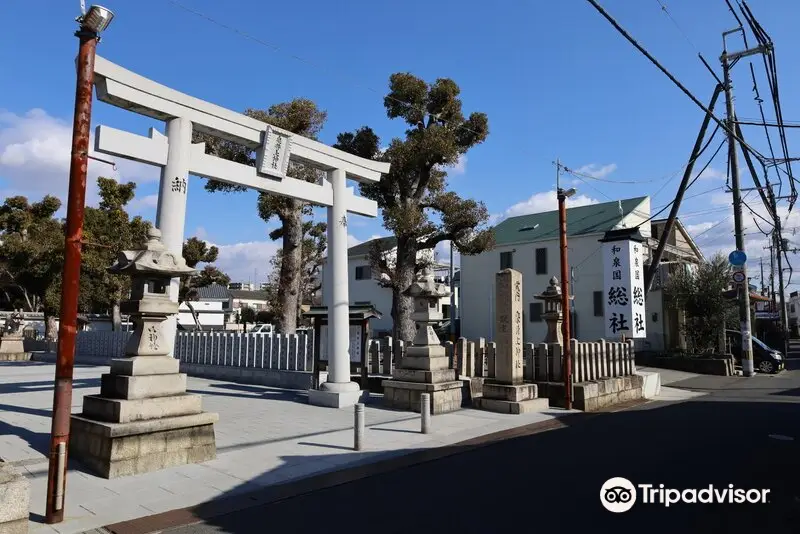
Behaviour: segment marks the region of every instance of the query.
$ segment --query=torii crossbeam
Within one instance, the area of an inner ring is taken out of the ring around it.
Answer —
[[[147,137],[104,126],[96,127],[95,151],[162,167],[156,221],[164,243],[173,253],[182,254],[189,174],[302,200],[328,208],[328,246],[331,289],[327,291],[330,331],[328,342],[329,366],[328,381],[317,391],[309,392],[310,403],[339,407],[355,404],[360,397],[360,387],[350,380],[349,336],[349,297],[347,269],[347,212],[372,217],[377,216],[377,203],[359,196],[345,184],[348,178],[364,183],[374,182],[389,171],[389,164],[361,158],[161,85],[98,56],[95,62],[95,82],[97,97],[100,101],[166,122],[166,136],[152,128]],[[257,152],[257,165],[252,167],[205,154],[205,144],[191,144],[192,131],[202,132],[252,148]],[[327,172],[327,179],[315,184],[289,177],[286,173],[289,161],[299,162]],[[178,279],[172,282],[170,295],[175,302],[178,297]],[[170,331],[174,342],[175,322],[173,317]]]

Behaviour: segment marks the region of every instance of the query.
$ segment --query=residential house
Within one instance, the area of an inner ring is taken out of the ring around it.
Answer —
[[[373,246],[377,245],[389,262],[393,259],[396,249],[396,240],[393,236],[375,239],[350,247],[348,251],[348,268],[349,300],[351,305],[371,303],[382,315],[381,319],[374,318],[369,322],[373,337],[379,337],[390,333],[393,328],[393,320],[391,316],[392,302],[392,289],[381,285],[379,275],[371,269],[370,254]],[[438,282],[449,283],[449,264],[436,263],[433,250],[426,250],[419,253],[418,258],[422,261],[432,262],[435,276]],[[325,292],[328,285],[326,273],[326,262],[322,263],[321,274],[323,281],[322,287],[313,298],[316,305],[324,305]],[[442,299],[441,305],[445,319],[450,318],[450,296]],[[458,272],[454,277],[456,303],[458,303]]]
[[[233,309],[233,297],[230,291],[224,285],[216,284],[192,289],[187,296],[187,300],[214,303],[218,303],[218,305],[208,306],[202,306],[202,308],[215,309],[221,310],[224,315],[224,324],[230,323],[234,316]]]
[[[253,309],[257,312],[268,309],[268,294],[266,291],[244,290],[229,290],[232,297],[232,310],[237,311],[244,307],[249,307]]]
[[[502,269],[511,268],[522,272],[524,301],[523,320],[523,337],[525,342],[541,342],[546,334],[546,325],[542,317],[544,310],[543,302],[533,297],[545,290],[552,276],[560,279],[560,253],[558,212],[553,211],[508,218],[494,228],[496,246],[493,250],[472,256],[461,256],[461,335],[471,339],[482,337],[493,340],[495,328],[495,274]],[[642,260],[646,265],[658,242],[654,236],[663,231],[664,220],[650,221],[650,197],[638,197],[623,200],[571,208],[567,210],[568,256],[573,300],[572,313],[572,335],[583,340],[595,340],[605,337],[604,308],[605,304],[603,263],[599,255],[602,245],[599,241],[608,230],[638,227],[645,240]],[[663,299],[662,285],[672,271],[704,260],[702,255],[678,220],[661,260],[665,262],[646,300],[648,338],[642,345],[647,348],[658,349],[679,343],[678,315]]]

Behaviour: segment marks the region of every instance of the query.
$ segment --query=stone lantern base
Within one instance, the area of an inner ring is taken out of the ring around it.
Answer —
[[[98,476],[112,478],[145,473],[183,464],[204,462],[216,458],[214,423],[218,421],[218,414],[202,412],[200,395],[186,394],[186,374],[179,373],[179,360],[166,356],[141,356],[111,360],[111,372],[102,376],[100,395],[84,396],[83,412],[71,418],[70,455],[83,463]]]
[[[24,339],[22,335],[6,334],[0,337],[0,361],[26,361],[30,360],[30,353],[24,351]]]
[[[483,386],[483,396],[475,399],[473,403],[475,408],[501,413],[518,414],[541,411],[549,408],[549,398],[538,398],[538,392],[537,385],[528,383],[515,385],[504,384],[491,380],[485,380]]]
[[[458,410],[462,405],[462,382],[456,378],[456,370],[449,368],[449,359],[444,346],[438,345],[427,346],[413,346],[408,348],[400,368],[396,368],[393,372],[392,379],[383,381],[384,397],[384,405],[389,408],[417,412],[421,412],[421,393],[430,393],[432,415]]]

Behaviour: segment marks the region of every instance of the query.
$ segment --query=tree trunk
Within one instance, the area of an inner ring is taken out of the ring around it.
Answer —
[[[112,305],[112,331],[121,331],[121,325],[122,321],[120,309],[120,300],[115,300]]]
[[[45,317],[45,337],[47,341],[57,341],[57,336],[56,317],[53,315],[45,311],[44,315]]]
[[[412,239],[398,239],[395,281],[393,292],[392,315],[394,323],[393,334],[395,339],[404,341],[408,346],[416,335],[415,325],[411,317],[413,312],[413,299],[402,293],[414,282],[416,262],[416,242]]]
[[[301,204],[297,201],[293,202],[297,204],[297,208],[282,218],[283,229],[282,244],[282,258],[279,277],[278,299],[280,308],[278,321],[281,332],[285,334],[294,334],[297,326],[297,317],[299,306],[302,259],[302,240],[303,236]]]

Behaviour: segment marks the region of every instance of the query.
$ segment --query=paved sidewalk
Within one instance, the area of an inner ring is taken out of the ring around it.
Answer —
[[[366,408],[365,450],[353,452],[353,411],[308,406],[305,393],[205,379],[189,378],[189,390],[204,395],[204,409],[221,414],[216,429],[218,458],[201,465],[188,465],[148,474],[111,480],[102,479],[83,472],[79,464],[71,462],[67,481],[66,521],[54,526],[43,525],[54,365],[38,363],[0,363],[0,457],[24,469],[31,480],[31,533],[78,533],[105,525],[194,505],[216,498],[254,491],[271,485],[424,449],[448,445],[495,432],[552,419],[568,412],[556,409],[540,413],[511,416],[467,409],[432,417],[432,434],[421,435],[419,415],[380,409],[377,397]],[[73,413],[81,411],[83,395],[99,393],[99,376],[108,369],[104,367],[76,366]]]

